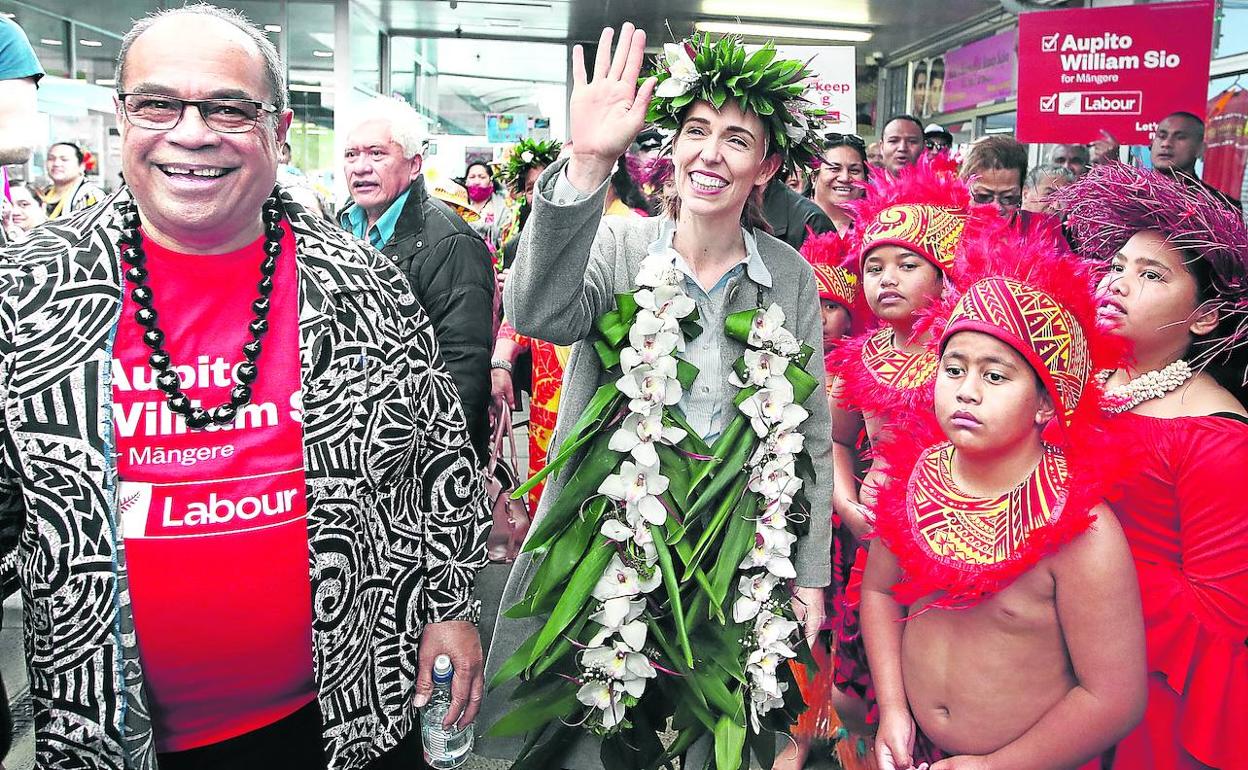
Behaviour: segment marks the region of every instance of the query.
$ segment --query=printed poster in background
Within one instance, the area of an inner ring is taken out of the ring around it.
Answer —
[[[928,117],[945,111],[943,104],[946,66],[944,55],[910,62],[909,67],[908,96],[908,113],[917,117]]]
[[[850,46],[778,46],[779,57],[792,58],[808,61],[813,77],[809,80],[805,97],[827,113],[825,117],[826,131],[847,134],[856,133],[857,104],[856,99],[856,73],[855,48]]]
[[[1148,144],[1158,121],[1177,110],[1203,115],[1209,78],[1214,0],[1191,0],[1184,2],[1033,12],[1020,14],[1017,138],[1022,142],[1087,143],[1098,137],[1103,128],[1123,145]]]
[[[1016,90],[1018,67],[1018,29],[1012,29],[949,51],[944,58],[943,102],[940,106],[940,112],[953,112],[1013,98]],[[931,80],[929,75],[929,94],[931,91]]]
[[[487,118],[487,141],[491,143],[513,143],[527,137],[529,128],[527,115],[522,113],[488,113]]]
[[[1248,91],[1236,85],[1221,92],[1208,101],[1203,169],[1202,180],[1238,200],[1242,194],[1245,172],[1245,166],[1248,161]]]

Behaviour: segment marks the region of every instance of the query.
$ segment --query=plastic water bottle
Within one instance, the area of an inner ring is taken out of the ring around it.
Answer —
[[[460,729],[443,727],[443,721],[450,708],[451,700],[451,685],[454,672],[450,658],[446,655],[439,655],[435,658],[433,670],[433,691],[427,704],[421,711],[421,720],[424,760],[432,768],[443,770],[458,767],[465,763],[474,743],[474,729],[471,723]]]

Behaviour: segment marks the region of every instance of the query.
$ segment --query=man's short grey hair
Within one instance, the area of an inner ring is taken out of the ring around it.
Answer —
[[[424,152],[427,136],[424,118],[406,101],[392,97],[381,96],[369,100],[358,113],[352,127],[352,131],[367,123],[376,122],[384,122],[390,127],[391,139],[402,148],[404,159],[410,159]]]
[[[1058,144],[1049,149],[1048,155],[1048,159],[1051,164],[1055,156],[1069,148],[1081,155],[1086,164],[1090,159],[1090,151],[1086,145],[1076,144]]]
[[[123,88],[126,59],[130,48],[137,39],[157,23],[167,18],[191,15],[206,16],[227,22],[247,35],[256,45],[263,59],[265,79],[270,91],[269,99],[279,112],[284,111],[289,104],[285,84],[285,70],[276,48],[263,31],[248,20],[246,16],[237,10],[221,8],[207,3],[192,3],[185,6],[160,10],[138,20],[122,39],[116,70],[115,79],[118,88]]]
[[[1046,164],[1033,168],[1027,175],[1025,183],[1026,188],[1034,190],[1038,188],[1043,179],[1050,177],[1054,177],[1062,179],[1069,183],[1073,183],[1077,180],[1074,172],[1062,165]]]

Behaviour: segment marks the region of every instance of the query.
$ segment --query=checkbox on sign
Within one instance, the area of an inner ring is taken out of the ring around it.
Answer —
[[[1045,96],[1040,97],[1040,112],[1052,112],[1056,111],[1056,106],[1058,95],[1055,93],[1050,96],[1044,97]]]
[[[1056,52],[1059,38],[1061,33],[1059,32],[1049,36],[1042,36],[1041,41],[1041,52]]]

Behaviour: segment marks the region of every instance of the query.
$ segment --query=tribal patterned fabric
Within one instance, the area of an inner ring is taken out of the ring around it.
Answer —
[[[909,514],[918,540],[926,549],[930,557],[954,565],[976,567],[997,564],[1017,557],[1031,532],[1052,522],[1061,511],[1067,474],[1064,456],[1055,447],[1047,446],[1041,461],[1028,479],[1005,495],[994,499],[976,498],[958,489],[952,473],[953,448],[952,444],[943,444],[927,452],[916,467],[910,480]]]
[[[812,266],[815,276],[815,280],[820,299],[828,299],[840,304],[853,314],[856,305],[857,290],[859,281],[857,277],[847,269],[838,265],[829,265],[817,264]]]
[[[897,348],[894,343],[894,333],[891,327],[886,326],[871,334],[862,348],[861,361],[866,370],[880,385],[897,390],[911,390],[931,385],[936,372],[938,359],[934,352],[926,349],[918,353],[907,353]]]
[[[403,277],[387,258],[282,197],[296,239],[310,570],[314,607],[314,663],[330,769],[355,770],[390,748],[417,725],[414,695],[418,636],[426,623],[477,619],[471,595],[477,571],[486,561],[485,539],[490,515],[454,385],[443,367],[430,323]],[[0,524],[16,523],[39,768],[156,768],[151,722],[130,604],[124,544],[119,524],[112,401],[112,344],[122,305],[116,202],[129,194],[124,188],[103,204],[42,228],[0,260]]]
[[[895,245],[914,251],[932,262],[943,271],[948,271],[954,262],[955,251],[969,216],[966,210],[925,204],[901,203],[885,208],[862,226],[860,260],[864,259],[870,250],[883,245]]]
[[[1070,311],[1045,291],[1010,278],[996,277],[982,280],[971,286],[959,300],[950,317],[943,336],[947,339],[958,331],[971,330],[984,332],[1004,341],[1023,355],[1044,383],[1055,405],[1059,406],[1062,425],[1069,427],[1092,369],[1088,343],[1082,326]]]

